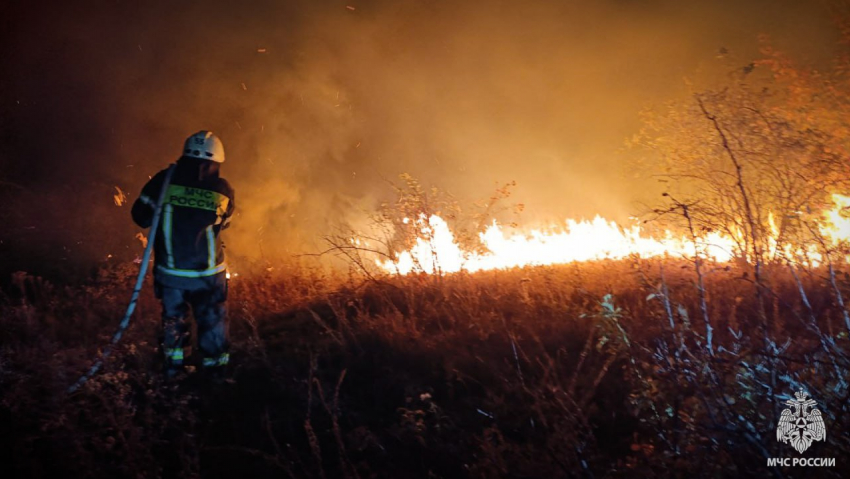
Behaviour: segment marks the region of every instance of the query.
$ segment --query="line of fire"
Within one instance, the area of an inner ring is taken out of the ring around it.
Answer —
[[[3,477],[26,478],[578,478],[846,478],[850,469],[850,1],[468,0],[43,1],[33,0],[0,7],[0,460]]]

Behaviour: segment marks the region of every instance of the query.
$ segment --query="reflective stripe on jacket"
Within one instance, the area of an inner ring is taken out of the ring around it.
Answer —
[[[233,190],[227,181],[215,175],[204,177],[198,172],[204,170],[200,166],[200,161],[183,158],[178,163],[165,197],[160,225],[154,245],[156,272],[178,277],[195,278],[210,276],[224,271],[226,267],[222,242],[220,236],[221,231],[226,228],[235,208]],[[140,226],[147,229],[150,225],[158,196],[164,181],[166,169],[155,175],[143,188],[132,209],[133,220]]]

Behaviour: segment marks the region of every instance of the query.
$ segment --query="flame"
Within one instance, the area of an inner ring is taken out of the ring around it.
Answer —
[[[147,247],[148,239],[143,233],[139,232],[135,234],[135,239],[137,239],[141,242],[142,246],[142,248],[146,248]]]
[[[734,238],[717,233],[711,233],[697,239],[696,244],[685,237],[676,237],[666,230],[660,238],[646,234],[637,224],[626,228],[598,216],[589,221],[566,220],[560,230],[552,231],[532,230],[525,234],[507,233],[496,221],[478,236],[487,252],[464,251],[458,244],[446,221],[436,215],[428,217],[421,215],[415,222],[421,233],[410,249],[397,254],[395,261],[377,261],[378,266],[388,272],[407,274],[412,272],[439,273],[451,273],[463,270],[470,272],[535,265],[546,265],[605,259],[621,259],[634,255],[645,257],[672,256],[695,257],[698,247],[700,256],[719,262],[727,262],[732,259],[738,243]],[[835,246],[850,239],[850,219],[840,213],[850,207],[850,196],[833,195],[834,208],[824,213],[820,232]],[[807,248],[780,245],[774,240],[771,244],[771,254],[781,250],[787,257],[805,257],[813,264],[821,263],[822,257],[814,245]],[[774,238],[778,237],[779,230],[771,213],[768,226]],[[744,233],[737,230],[736,235],[740,240]],[[410,218],[404,218],[403,223],[409,224]],[[353,244],[359,244],[359,240],[351,239]]]
[[[833,194],[832,199],[835,206],[824,213],[825,219],[825,223],[821,229],[822,233],[831,240],[833,245],[837,245],[843,241],[845,242],[850,240],[850,209],[850,196],[837,194]]]
[[[120,207],[127,202],[127,195],[120,187],[116,186],[114,188],[116,192],[113,196],[113,201],[115,205]]]

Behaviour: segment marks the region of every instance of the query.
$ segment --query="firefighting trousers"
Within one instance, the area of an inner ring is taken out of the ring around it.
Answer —
[[[167,368],[180,368],[184,361],[184,347],[189,346],[190,332],[190,324],[188,320],[190,308],[196,322],[198,339],[198,348],[203,356],[203,366],[208,367],[225,366],[229,361],[229,334],[225,303],[227,295],[227,281],[223,274],[214,276],[181,281],[177,283],[156,281],[156,293],[162,304],[163,340],[162,344]]]

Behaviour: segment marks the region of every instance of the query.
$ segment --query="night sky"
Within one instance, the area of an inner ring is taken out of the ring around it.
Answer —
[[[60,264],[132,257],[140,248],[127,206],[113,204],[116,185],[134,199],[148,177],[178,157],[185,136],[206,128],[222,137],[228,156],[222,173],[235,186],[240,213],[226,239],[236,255],[289,254],[318,248],[317,238],[343,219],[357,224],[392,192],[385,181],[406,172],[462,198],[481,198],[493,190],[494,182],[518,181],[513,198],[526,204],[525,222],[600,214],[622,219],[647,190],[627,166],[624,139],[638,130],[640,110],[687,95],[686,78],[708,83],[758,56],[760,35],[801,63],[826,67],[839,39],[829,2],[779,0],[715,1],[638,0],[572,1],[322,1],[113,1],[64,2],[12,1],[4,5],[0,28],[0,201],[0,269],[46,273]]]

